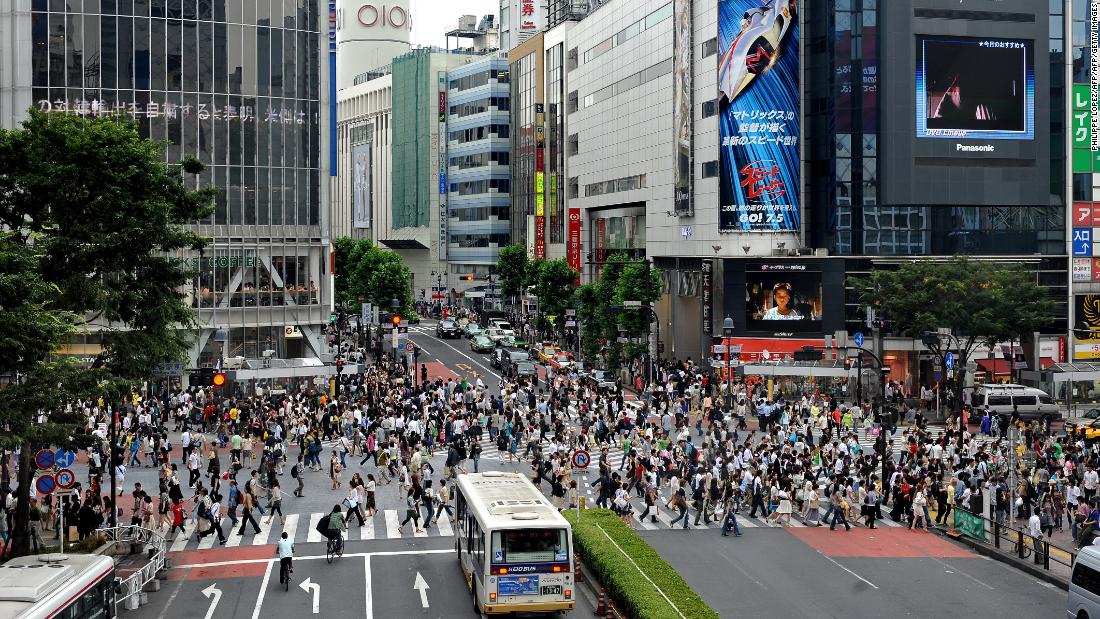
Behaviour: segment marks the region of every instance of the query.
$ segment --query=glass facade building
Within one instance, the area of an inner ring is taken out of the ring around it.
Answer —
[[[32,72],[33,103],[41,109],[91,116],[117,114],[137,120],[143,136],[167,143],[166,160],[172,164],[191,154],[208,166],[196,184],[218,189],[214,213],[194,228],[212,241],[202,253],[176,255],[181,267],[196,270],[190,297],[203,327],[191,362],[210,363],[217,354],[258,358],[267,349],[282,357],[317,356],[324,345],[315,334],[330,308],[326,258],[329,241],[321,175],[327,116],[321,29],[318,0],[32,0]],[[221,328],[228,338],[224,345],[213,343],[212,333]]]

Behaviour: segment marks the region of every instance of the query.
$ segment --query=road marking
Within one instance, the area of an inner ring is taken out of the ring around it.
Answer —
[[[260,619],[262,605],[270,579],[271,574],[275,559],[263,559],[267,564],[264,576],[262,580],[253,614],[251,619]]]
[[[360,539],[366,540],[370,539],[374,539],[375,535],[373,516],[364,519],[364,524],[359,527],[360,531]]]
[[[313,583],[308,576],[304,581],[299,584],[300,588],[308,593],[312,590],[312,614],[319,614],[319,603],[320,585],[316,583]]]
[[[472,371],[473,369],[472,367],[466,364],[456,364],[456,366],[455,367],[463,371],[468,372]]]
[[[286,524],[282,530],[288,533],[288,539],[292,544],[295,539],[295,533],[298,520],[298,514],[288,514],[286,518]]]
[[[310,515],[309,524],[307,531],[307,536],[305,541],[308,543],[320,542],[325,541],[325,537],[317,529],[318,524],[325,514],[323,513],[315,512]]]
[[[365,603],[366,619],[373,619],[373,605],[372,584],[371,561],[370,555],[369,554],[364,557],[365,569]]]
[[[500,375],[496,373],[490,368],[479,362],[465,353],[452,346],[444,340],[436,340],[440,343],[446,346],[461,356],[472,362],[474,364],[486,370],[488,374],[493,376],[500,380]]]
[[[187,577],[190,571],[188,568],[188,572],[183,575],[179,580],[177,585],[168,599],[164,608],[158,616],[158,619],[164,619],[173,602],[178,595],[184,583],[187,582]]]
[[[955,567],[935,557],[929,557],[929,558],[944,567],[956,573],[960,574],[991,591],[995,589],[994,587]]]
[[[399,520],[395,510],[384,510],[384,514],[386,525],[386,529],[387,537],[391,539],[400,538],[401,534],[399,530]]]
[[[352,553],[345,553],[342,557],[389,556],[401,556],[427,554],[454,554],[454,548],[445,549],[416,550],[396,551],[383,551]],[[169,569],[190,569],[265,563],[269,566],[279,560],[275,558],[265,558],[261,559],[247,559],[196,564],[174,565]],[[327,555],[311,555],[307,556],[294,556],[295,561],[316,560],[327,560]]]
[[[177,532],[177,536],[170,547],[170,552],[176,552],[183,551],[194,530],[195,526],[192,522],[185,523],[183,532]]]
[[[875,589],[880,589],[872,583],[848,568],[844,566],[832,558],[818,550],[814,550],[820,555],[838,567]]]
[[[263,545],[267,544],[269,537],[275,521],[272,518],[272,523],[266,526],[262,526],[260,532],[255,534],[253,537],[252,545]]]
[[[438,528],[441,537],[453,537],[454,535],[450,520],[445,516],[446,512],[444,512],[441,519],[437,520],[436,524]]]
[[[208,549],[212,548],[214,542],[217,538],[216,532],[213,532],[200,539],[197,547],[199,550]]]
[[[429,604],[427,596],[427,590],[430,588],[418,570],[414,582],[413,589],[419,592],[422,605],[422,608],[429,608]],[[209,614],[207,618],[209,619]]]
[[[421,538],[428,537],[427,529],[423,528],[418,533],[416,530],[417,527],[415,526],[417,521],[415,519],[412,521],[414,526],[413,529],[413,533],[414,537]]]
[[[222,595],[222,591],[216,587],[216,581],[201,591],[204,597],[211,598],[211,603],[205,615],[205,619],[211,619],[213,616]]]
[[[243,536],[237,534],[237,529],[234,527],[230,527],[229,533],[227,536],[227,540],[226,547],[239,547],[243,540]]]

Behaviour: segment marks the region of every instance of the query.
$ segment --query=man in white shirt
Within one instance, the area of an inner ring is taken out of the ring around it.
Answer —
[[[1083,476],[1083,493],[1086,500],[1090,501],[1096,493],[1097,487],[1100,482],[1100,476],[1092,465],[1089,465]]]

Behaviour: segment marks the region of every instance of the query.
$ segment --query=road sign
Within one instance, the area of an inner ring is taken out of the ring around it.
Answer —
[[[75,462],[75,455],[73,451],[69,450],[57,450],[54,461],[54,466],[62,468],[70,467]]]
[[[587,469],[590,463],[590,454],[585,450],[581,449],[575,451],[572,457],[572,464],[573,468],[583,469]]]
[[[949,351],[945,354],[944,361],[946,368],[949,370],[953,369],[955,365],[955,357],[954,353]]]
[[[941,372],[939,371],[935,371],[934,374],[934,380],[936,381],[940,381],[941,379]]]
[[[165,364],[161,364],[153,370],[153,376],[158,377],[178,377],[182,376],[183,370],[183,363],[167,363]]]
[[[48,449],[42,449],[37,452],[35,456],[35,462],[39,469],[48,469],[54,467],[55,455],[53,451]]]
[[[365,325],[373,324],[373,305],[369,303],[361,303],[361,322]]]
[[[623,302],[623,307],[641,307],[643,302],[639,301],[635,301],[627,300]]]
[[[414,343],[410,341],[406,343],[405,348],[408,353],[412,353],[415,352],[416,348]]]
[[[854,342],[857,347],[863,347],[865,340],[864,334],[861,332],[857,332],[853,338]]]
[[[75,483],[75,474],[71,469],[63,468],[55,474],[55,479],[57,486],[63,489],[71,488]]]
[[[56,487],[56,482],[53,475],[45,474],[37,478],[35,486],[38,492],[42,494],[49,494],[53,492]]]

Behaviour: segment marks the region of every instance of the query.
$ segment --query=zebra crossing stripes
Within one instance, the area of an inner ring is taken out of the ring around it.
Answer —
[[[325,541],[324,535],[317,530],[317,526],[325,514],[323,513],[312,513],[310,516],[308,527],[306,531],[305,543],[317,543]]]

